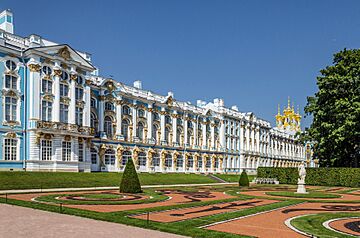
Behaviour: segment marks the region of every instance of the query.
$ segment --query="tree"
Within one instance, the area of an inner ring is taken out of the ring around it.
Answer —
[[[313,121],[310,127],[306,132],[304,137],[315,142],[314,147],[314,157],[319,159],[320,166],[333,167],[359,167],[360,159],[360,68],[360,49],[350,50],[345,49],[334,55],[333,65],[327,67],[319,72],[322,74],[317,79],[318,92],[312,97],[308,97],[305,112],[309,115],[313,115]]]
[[[245,187],[249,187],[249,182],[247,174],[245,171],[246,170],[243,170],[240,176],[239,182],[239,186],[241,187],[243,186]]]
[[[120,185],[120,192],[123,193],[140,193],[142,192],[140,182],[132,159],[129,159],[127,162],[122,178]]]

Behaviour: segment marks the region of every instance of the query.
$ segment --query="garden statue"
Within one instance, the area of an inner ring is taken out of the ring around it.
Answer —
[[[298,168],[299,175],[298,182],[298,186],[296,194],[297,193],[301,193],[303,194],[308,192],[306,192],[305,183],[306,171],[305,167],[305,163],[301,163],[299,167]]]

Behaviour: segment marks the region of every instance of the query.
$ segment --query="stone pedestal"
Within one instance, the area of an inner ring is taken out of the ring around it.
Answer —
[[[309,192],[306,191],[305,184],[304,182],[298,182],[298,186],[296,194],[297,193],[302,194],[306,194]]]

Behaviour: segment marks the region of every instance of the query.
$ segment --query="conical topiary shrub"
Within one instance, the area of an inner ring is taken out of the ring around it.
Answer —
[[[239,182],[239,186],[242,187],[249,187],[249,180],[246,172],[245,171],[244,169],[240,176]]]
[[[132,159],[129,159],[127,162],[121,181],[120,186],[120,192],[123,193],[140,193],[142,192],[140,182]]]

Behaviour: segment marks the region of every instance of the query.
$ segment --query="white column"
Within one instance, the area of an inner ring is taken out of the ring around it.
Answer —
[[[132,136],[133,134],[133,141],[137,141],[138,140],[137,127],[137,113],[136,102],[134,102],[134,104],[132,108],[132,119],[133,131]]]
[[[106,138],[106,134],[104,132],[104,99],[103,92],[101,89],[100,93],[99,102],[99,127],[100,137],[104,138],[105,136]]]
[[[259,152],[260,152],[260,129],[258,125],[256,128],[255,139],[256,137],[256,146],[255,144],[256,150],[254,151]]]
[[[60,68],[59,62],[55,62],[54,73],[54,85],[53,83],[54,91],[54,98],[53,107],[52,118],[54,122],[59,122],[60,120],[60,76],[62,72]]]
[[[70,84],[70,97],[69,114],[69,119],[68,123],[73,124],[75,124],[75,109],[76,105],[75,90],[75,84],[76,76],[75,74],[71,74],[70,79],[71,77]]]
[[[256,151],[255,144],[255,127],[256,126],[252,125],[251,130],[251,136],[250,134],[251,138],[251,143],[252,151]]]
[[[188,122],[186,118],[187,118],[187,115],[186,115],[183,121],[184,125],[183,124],[184,132],[184,145],[185,145],[189,144],[188,137]]]
[[[193,123],[194,126],[193,127],[194,140],[193,143],[194,146],[198,146],[198,123],[199,123],[197,118],[196,122]]]
[[[90,127],[91,113],[91,91],[90,86],[86,85],[85,88],[84,93],[85,101],[83,117],[83,125],[87,127]]]
[[[207,144],[206,131],[206,127],[207,127],[205,119],[204,120],[202,124],[202,148],[205,149],[206,149],[208,145]]]
[[[153,131],[153,118],[152,107],[153,106],[149,105],[149,108],[147,112],[147,127],[148,131],[147,132],[147,136],[148,142],[153,142],[153,137],[152,139]]]
[[[211,145],[209,145],[211,149],[215,149],[215,123],[213,122],[210,124],[211,128],[210,126],[211,134]]]
[[[161,108],[162,113],[160,115],[160,124],[161,136],[160,140],[162,143],[165,142],[165,108]]]
[[[175,110],[174,113],[175,115],[172,115],[172,135],[173,133],[172,141],[173,145],[179,145],[177,144],[181,142],[176,140],[177,138],[177,119],[176,117],[177,113]]]
[[[30,71],[29,74],[29,113],[30,115],[29,120],[39,120],[40,118],[40,71],[41,67],[39,62],[32,58],[31,59],[28,64],[28,67]]]
[[[225,125],[223,119],[220,123],[220,133],[219,137],[220,143],[221,148],[226,148],[226,144],[225,131]]]
[[[122,119],[122,106],[120,101],[116,101],[116,138],[119,139],[123,138],[122,134],[121,136]]]
[[[247,124],[246,127],[246,133],[245,131],[246,135],[246,150],[248,150],[249,152],[250,148],[250,137],[251,133],[250,132],[251,128],[250,124]]]

